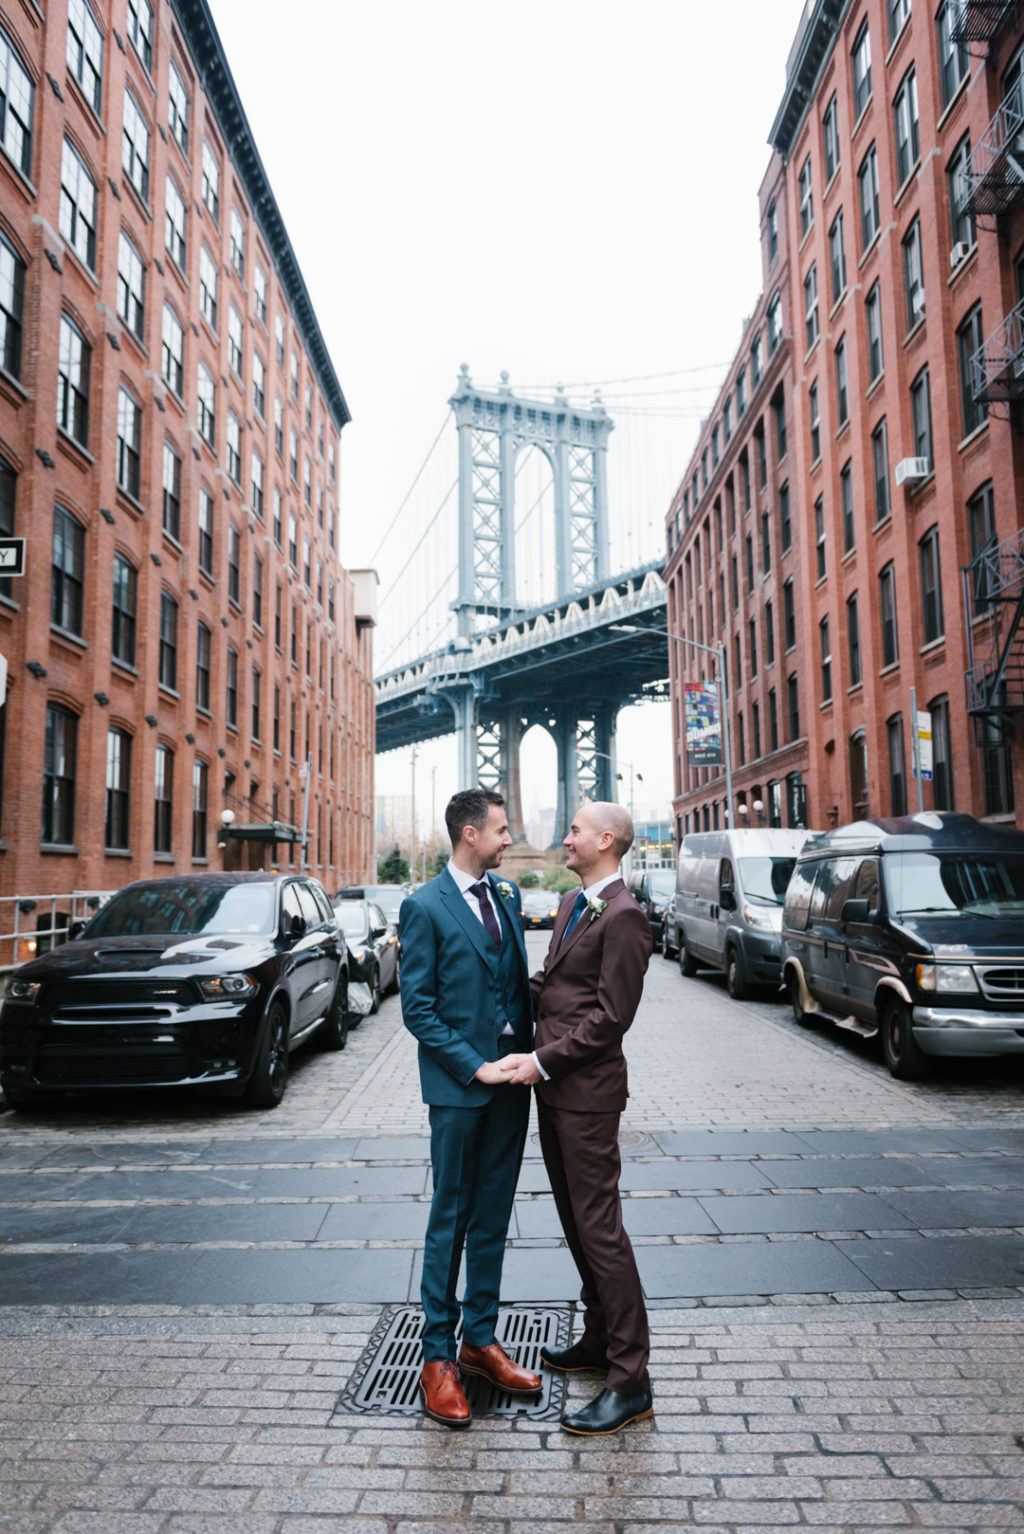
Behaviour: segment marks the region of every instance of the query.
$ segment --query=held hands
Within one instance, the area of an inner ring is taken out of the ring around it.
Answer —
[[[475,1072],[475,1078],[486,1085],[509,1084],[532,1085],[542,1079],[530,1054],[510,1054],[495,1062],[486,1062]]]

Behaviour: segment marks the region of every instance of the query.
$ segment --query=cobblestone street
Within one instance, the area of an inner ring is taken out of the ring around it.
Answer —
[[[732,1003],[716,976],[687,980],[657,956],[628,1046],[632,1094],[622,1133],[624,1205],[653,1317],[656,1418],[605,1441],[570,1439],[553,1419],[482,1417],[462,1436],[408,1415],[336,1407],[387,1305],[415,1301],[430,1174],[413,1048],[394,998],[358,1029],[342,1054],[301,1053],[283,1107],[261,1114],[202,1097],[73,1104],[37,1117],[0,1113],[0,1531],[306,1534],[341,1526],[355,1534],[437,1534],[469,1522],[485,1534],[567,1527],[630,1532],[689,1526],[735,1531],[802,1525],[847,1531],[897,1527],[983,1531],[1024,1526],[1024,1072],[1003,1063],[943,1065],[929,1084],[893,1082],[870,1044],[797,1028],[775,999]],[[520,1181],[503,1291],[507,1304],[568,1304],[577,1293],[533,1138]],[[572,1380],[569,1399],[586,1399],[598,1380]]]

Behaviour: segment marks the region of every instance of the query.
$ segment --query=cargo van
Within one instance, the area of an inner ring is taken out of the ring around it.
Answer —
[[[783,977],[798,1023],[832,1023],[869,1037],[879,1034],[887,1067],[898,1080],[923,1079],[934,1056],[986,1057],[1024,1053],[1024,833],[951,812],[925,814],[857,822],[808,840],[800,856],[785,900],[782,937]]]
[[[690,978],[703,966],[725,971],[729,995],[743,1000],[757,984],[776,988],[781,984],[780,939],[783,905],[789,880],[808,832],[776,828],[746,829],[695,833],[685,836],[678,860],[675,896],[668,919],[673,927],[666,940],[678,953],[681,973]]]

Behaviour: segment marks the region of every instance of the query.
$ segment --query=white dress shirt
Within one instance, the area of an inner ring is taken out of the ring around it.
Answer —
[[[622,876],[617,872],[584,887],[583,893],[587,901],[598,897],[601,891],[613,882]],[[534,1050],[532,1057],[534,1063],[542,1078],[546,1081],[550,1080],[550,1076],[544,1070]],[[586,910],[579,917],[579,922],[587,919]]]
[[[486,888],[486,896],[493,911],[500,932],[501,918],[495,904],[493,887],[485,872],[478,880],[454,864],[453,860],[449,859],[448,870],[461,892],[468,906],[482,926],[484,925],[482,909],[478,897],[473,891],[473,886],[482,882]],[[500,1037],[515,1037],[514,1030],[507,1024]]]

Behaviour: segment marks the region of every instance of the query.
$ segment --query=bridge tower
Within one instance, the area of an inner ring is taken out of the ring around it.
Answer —
[[[459,461],[459,590],[454,606],[458,629],[454,647],[468,649],[478,629],[515,618],[521,609],[516,587],[514,502],[515,462],[520,449],[535,446],[547,457],[553,475],[557,597],[559,603],[609,577],[609,559],[606,452],[613,425],[597,393],[590,408],[576,407],[558,390],[553,402],[515,397],[504,372],[497,392],[476,388],[464,363],[450,404],[457,424]],[[558,752],[558,808],[555,837],[560,840],[581,797],[612,799],[615,712],[606,699],[580,698],[555,718],[535,715],[528,704],[498,709],[469,681],[445,691],[455,716],[459,748],[459,786],[503,786],[512,834],[525,840],[519,780],[519,747],[525,729],[539,722],[553,734]]]

